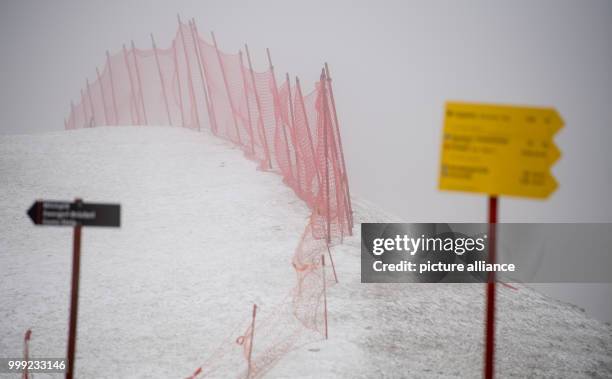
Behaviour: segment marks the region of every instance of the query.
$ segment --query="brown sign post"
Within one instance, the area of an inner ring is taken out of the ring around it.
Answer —
[[[78,311],[78,300],[80,269],[81,231],[82,226],[95,226],[120,227],[120,204],[83,203],[78,197],[74,202],[58,201],[36,201],[27,212],[34,224],[39,225],[66,226],[73,226],[73,253],[72,268],[70,314],[69,326],[67,360],[68,362],[66,374],[66,379],[72,379],[74,375],[74,366],[76,347],[77,321]]]

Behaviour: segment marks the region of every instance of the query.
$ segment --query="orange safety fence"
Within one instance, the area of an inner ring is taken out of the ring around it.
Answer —
[[[293,84],[288,75],[278,83],[268,51],[269,69],[263,72],[254,72],[248,47],[236,54],[229,54],[219,50],[213,33],[211,43],[200,36],[194,22],[182,23],[179,18],[179,27],[170,47],[166,49],[157,47],[152,35],[152,49],[140,49],[131,44],[112,55],[107,52],[105,66],[96,72],[95,80],[87,81],[78,104],[71,104],[70,115],[65,121],[65,129],[77,129],[108,125],[168,125],[200,130],[208,129],[216,136],[240,146],[248,158],[257,162],[260,169],[277,172],[288,186],[310,207],[312,213],[293,256],[292,264],[297,276],[297,281],[285,300],[275,309],[261,310],[261,317],[256,306],[240,332],[224,341],[211,357],[194,365],[193,378],[211,376],[258,378],[268,371],[284,354],[302,344],[327,334],[325,288],[335,283],[335,270],[325,267],[331,258],[330,247],[352,233],[353,222],[348,180],[329,72],[325,65],[312,93],[304,95],[298,77]]]

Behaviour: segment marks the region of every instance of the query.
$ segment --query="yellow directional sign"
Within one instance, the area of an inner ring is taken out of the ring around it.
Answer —
[[[563,127],[563,121],[554,108],[520,107],[470,103],[448,102],[446,106],[441,152],[441,160],[439,182],[439,189],[484,193],[491,195],[506,195],[539,198],[546,198],[556,189],[558,185],[550,170],[561,154],[553,140],[554,135]]]

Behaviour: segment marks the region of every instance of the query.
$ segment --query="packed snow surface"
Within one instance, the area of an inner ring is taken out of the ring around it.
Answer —
[[[0,137],[0,357],[22,357],[23,332],[32,328],[31,354],[36,357],[65,357],[70,283],[72,228],[33,226],[25,212],[36,199],[70,200],[76,197],[93,202],[119,202],[122,207],[122,228],[83,228],[83,240],[76,373],[77,378],[181,378],[187,376],[215,351],[219,343],[230,342],[250,316],[253,302],[264,312],[282,301],[296,281],[290,261],[311,212],[275,174],[259,171],[237,148],[206,133],[174,128],[140,127],[105,127],[75,131]],[[328,291],[329,339],[302,346],[286,355],[267,375],[271,378],[397,378],[480,377],[482,368],[483,348],[484,285],[478,284],[360,284],[359,226],[353,236],[332,250],[340,282]],[[551,299],[520,285],[513,289],[499,285],[496,369],[499,377],[612,377],[612,327],[586,317],[580,309]],[[364,201],[353,200],[357,222],[399,222]]]

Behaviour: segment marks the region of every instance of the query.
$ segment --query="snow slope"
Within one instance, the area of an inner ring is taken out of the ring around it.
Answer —
[[[40,357],[64,357],[69,297],[71,228],[34,227],[24,212],[36,198],[66,200],[77,196],[89,201],[122,203],[122,229],[84,228],[81,291],[76,369],[78,378],[185,377],[211,355],[219,344],[234,339],[249,321],[253,302],[264,312],[280,302],[296,281],[290,261],[310,212],[276,174],[259,171],[232,145],[206,134],[177,128],[133,127],[105,127],[76,131],[0,137],[0,357],[20,357],[24,330],[33,328],[32,355]],[[330,340],[312,343],[288,353],[268,374],[269,378],[350,377],[479,377],[482,363],[483,285],[360,284],[358,227],[354,236],[333,250],[340,283],[329,290]],[[587,318],[578,308],[552,300],[521,285],[518,290],[499,288],[497,371],[500,377],[612,377],[612,327]],[[371,204],[355,201],[356,221],[394,221]]]

